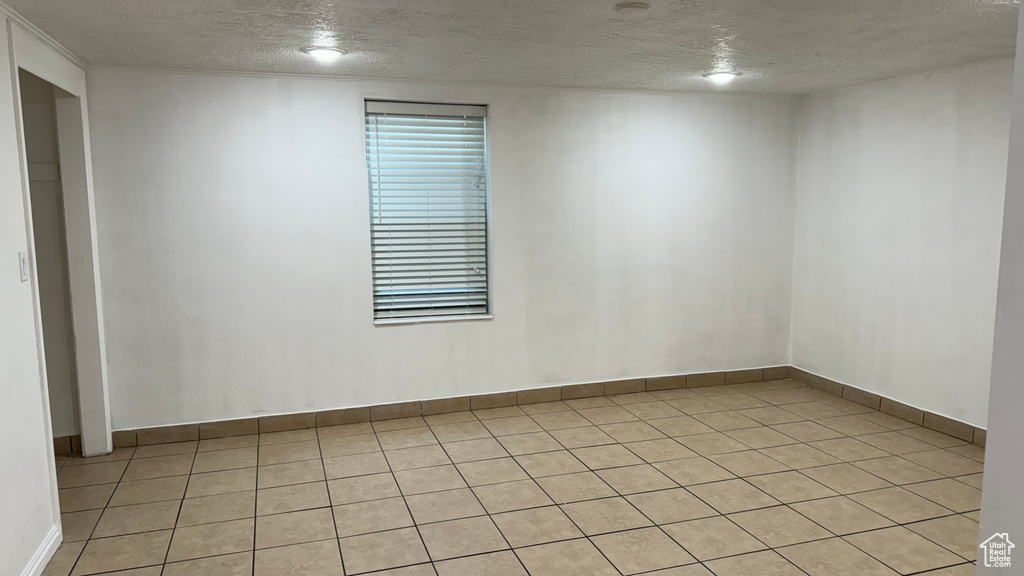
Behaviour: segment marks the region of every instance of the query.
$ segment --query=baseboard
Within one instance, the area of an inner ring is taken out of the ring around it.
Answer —
[[[115,448],[283,431],[472,410],[477,410],[535,403],[638,392],[735,384],[783,379],[788,375],[789,367],[785,365],[737,370],[654,376],[536,388],[486,394],[422,400],[320,411],[262,416],[249,418],[113,431],[113,444]]]
[[[984,447],[986,442],[987,433],[985,429],[933,412],[918,408],[861,388],[833,380],[790,365],[788,377],[793,380],[857,403],[880,411],[889,415]]]
[[[274,432],[375,421],[470,410],[478,410],[553,401],[661,390],[718,386],[784,379],[790,379],[910,422],[983,446],[985,446],[986,430],[936,413],[925,411],[863,389],[835,381],[793,366],[776,366],[762,368],[646,377],[586,383],[466,396],[413,401],[311,412],[271,415],[248,418],[114,431],[113,442],[115,448]]]
[[[61,532],[57,525],[53,525],[44,540],[39,546],[27,565],[21,572],[21,576],[41,576],[47,565],[54,555],[61,543]]]

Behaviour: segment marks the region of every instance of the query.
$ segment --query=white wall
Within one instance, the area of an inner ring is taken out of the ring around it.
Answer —
[[[63,201],[59,176],[59,155],[56,134],[56,121],[54,91],[53,85],[29,73],[20,72],[22,113],[24,120],[25,146],[29,172],[36,272],[39,283],[40,308],[46,353],[46,368],[51,420],[54,438],[79,434],[78,407],[73,372],[72,337],[68,291],[67,258],[64,235]]]
[[[992,381],[979,544],[997,533],[1009,533],[1020,547],[1020,535],[1024,534],[1024,501],[1021,497],[1021,479],[1024,475],[1024,417],[1024,388],[1021,384],[1021,375],[1024,371],[1024,276],[1024,65],[1016,69],[1012,107],[1013,120],[1010,145],[1005,204],[992,373]],[[1018,33],[1017,56],[1024,63],[1024,11],[1020,11]],[[1006,568],[984,567],[984,562],[978,562],[978,574],[995,575],[1010,573]],[[1013,559],[1016,573],[1020,571],[1022,558],[1019,552]]]
[[[1007,158],[1012,62],[996,62],[893,80],[807,98],[801,111],[793,289],[792,357],[795,365],[818,374],[981,427],[986,424],[1000,239]]]
[[[46,433],[49,425],[41,392],[40,357],[37,350],[32,283],[19,280],[18,252],[27,252],[30,234],[22,185],[22,170],[16,129],[14,75],[11,65],[7,25],[0,5],[0,148],[0,436],[4,441],[0,456],[0,575],[18,575],[31,564],[45,561],[56,532],[51,486],[52,470],[48,461],[48,453],[53,452]]]
[[[787,362],[790,293],[796,100],[788,97],[634,94],[407,85],[312,78],[190,74],[91,66],[88,81],[113,424],[118,429],[469,394],[626,377],[775,365]],[[490,104],[493,321],[375,328],[372,324],[367,180],[363,144],[362,101],[369,97]]]

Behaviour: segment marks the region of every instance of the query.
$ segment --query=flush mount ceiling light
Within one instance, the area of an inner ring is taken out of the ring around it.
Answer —
[[[336,60],[346,53],[346,51],[331,47],[315,46],[311,46],[302,49],[302,51],[321,63],[328,63]]]
[[[650,9],[650,5],[644,2],[625,2],[614,5],[614,10],[618,12],[632,14],[644,12]]]
[[[729,71],[720,71],[703,75],[706,78],[714,84],[718,86],[725,86],[731,82],[741,74]]]

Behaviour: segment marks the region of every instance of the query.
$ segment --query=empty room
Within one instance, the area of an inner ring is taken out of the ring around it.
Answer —
[[[1024,72],[1015,68],[1020,16],[1018,0],[779,1],[454,0],[0,0],[0,533],[0,576],[956,576],[1024,574],[1014,543],[1024,541]]]

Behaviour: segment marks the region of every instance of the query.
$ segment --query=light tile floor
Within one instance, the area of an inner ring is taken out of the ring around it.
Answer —
[[[45,575],[129,574],[133,576],[233,575],[546,576],[654,575],[661,576],[856,576],[923,574],[962,576],[973,575],[984,450],[790,381],[632,394],[287,432],[121,449],[108,456],[88,459],[60,458],[58,476],[65,539]]]

